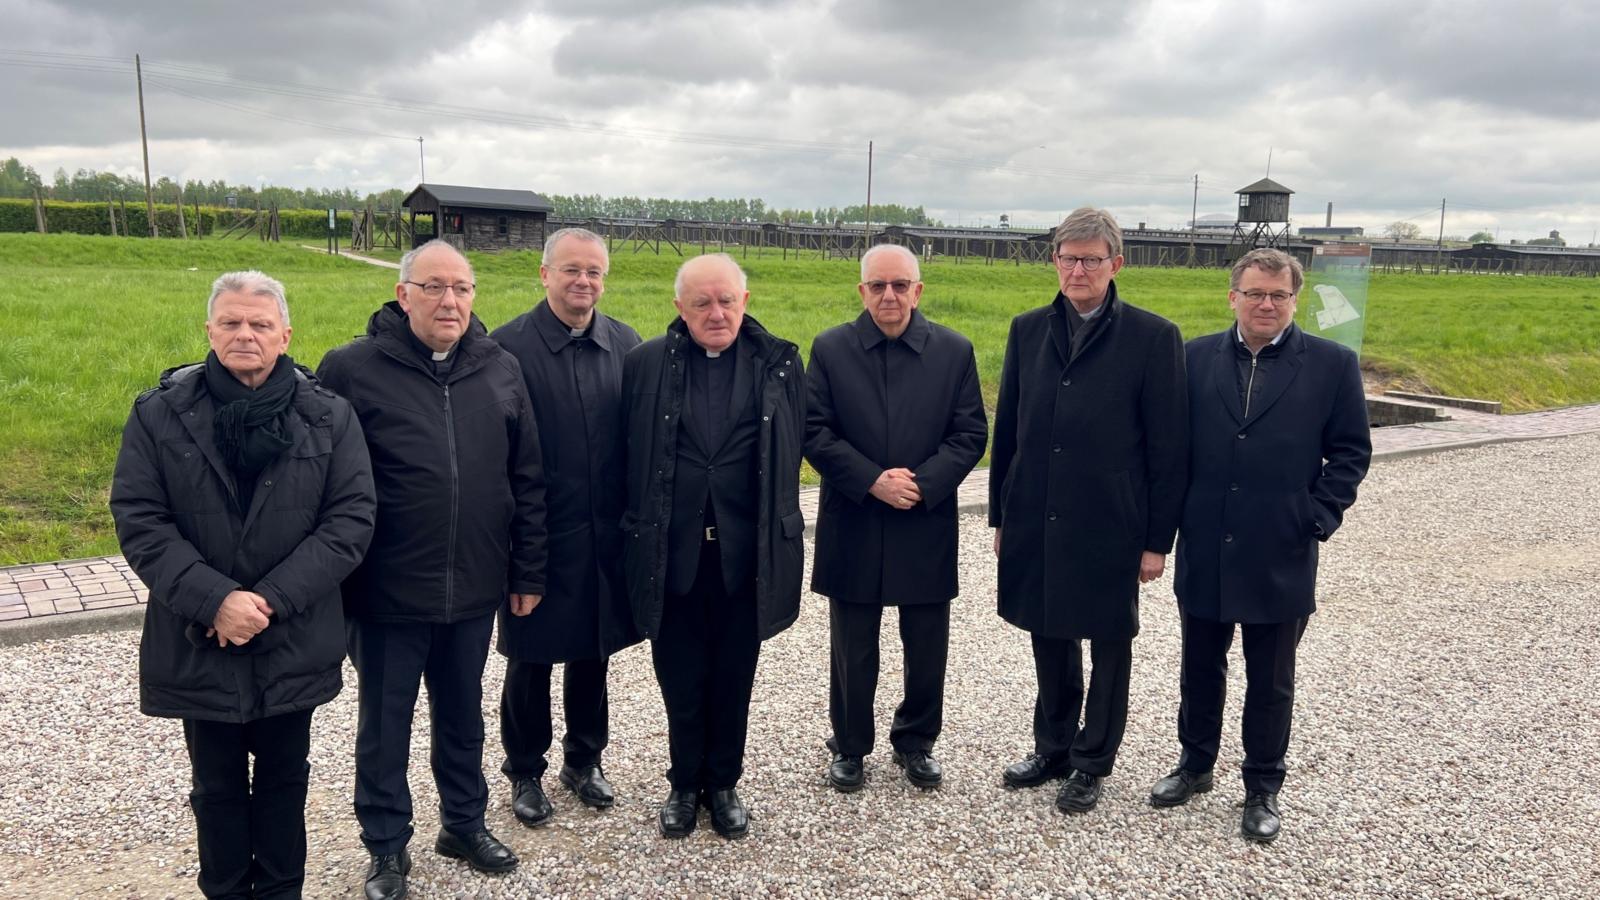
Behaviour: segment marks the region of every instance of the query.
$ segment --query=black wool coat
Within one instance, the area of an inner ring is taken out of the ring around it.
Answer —
[[[1195,339],[1187,345],[1191,438],[1190,480],[1178,538],[1175,590],[1184,613],[1211,621],[1280,624],[1314,613],[1319,541],[1326,541],[1340,526],[1344,512],[1353,502],[1371,459],[1371,443],[1364,391],[1356,355],[1350,349],[1292,327],[1284,336],[1272,378],[1252,401],[1249,418],[1242,417],[1233,330]]]
[[[350,407],[299,366],[287,424],[293,443],[258,474],[249,510],[240,510],[238,488],[212,437],[217,406],[206,388],[202,363],[164,372],[159,387],[138,397],[125,427],[112,481],[110,505],[123,555],[150,590],[139,654],[140,706],[146,715],[237,723],[313,708],[339,693],[346,638],[338,584],[359,562],[372,536],[375,511],[373,482],[361,427]],[[262,594],[274,610],[268,627],[245,645],[222,648],[204,636],[226,595],[240,588]]]
[[[528,616],[514,616],[502,605],[497,650],[511,659],[548,664],[603,658],[638,641],[622,579],[620,519],[625,501],[624,456],[620,413],[623,358],[641,339],[632,327],[595,311],[586,339],[575,339],[544,300],[491,333],[491,337],[518,359],[537,421],[546,483],[548,546],[545,592],[539,605]]]
[[[624,574],[635,622],[642,636],[653,639],[659,632],[667,581],[668,543],[685,400],[686,353],[692,340],[682,319],[674,319],[664,335],[645,341],[626,355],[623,378],[623,411],[627,449],[627,501],[621,522],[624,539]],[[760,417],[757,450],[755,565],[758,638],[765,640],[785,630],[798,617],[803,569],[803,519],[798,498],[805,418],[805,374],[796,344],[772,336],[749,314],[743,317],[738,342],[750,341],[750,362]],[[742,523],[719,523],[719,527],[749,527]]]
[[[914,312],[901,339],[889,342],[865,310],[855,321],[823,331],[813,342],[808,373],[806,456],[822,477],[811,590],[842,602],[893,605],[947,602],[958,594],[957,552],[958,528],[956,489],[982,456],[987,442],[987,426],[972,343],[967,338]],[[913,470],[923,501],[908,509],[891,508],[868,492],[883,470],[899,467]]]
[[[1002,529],[998,593],[999,613],[1005,620],[1031,633],[1056,638],[1125,638],[1138,633],[1138,573],[1142,552],[1170,553],[1182,505],[1187,463],[1187,403],[1182,340],[1175,324],[1120,300],[1112,281],[1100,318],[1077,357],[1069,361],[1067,330],[1060,317],[1076,314],[1061,294],[1051,305],[1021,314],[1012,321],[1002,371],[991,452],[989,524]]]
[[[326,353],[318,369],[324,383],[350,402],[361,420],[370,453],[378,501],[376,528],[368,555],[343,586],[347,615],[360,620],[404,623],[452,623],[494,613],[510,593],[544,593],[546,556],[545,487],[537,426],[517,360],[493,341],[475,315],[455,350],[452,367],[442,380],[414,347],[407,318],[396,301],[389,301],[371,316],[366,335]]]

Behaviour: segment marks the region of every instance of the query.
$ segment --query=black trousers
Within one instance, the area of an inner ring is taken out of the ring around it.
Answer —
[[[883,605],[851,603],[834,600],[830,602],[830,718],[834,734],[830,747],[842,755],[863,757],[872,751],[875,736],[874,703],[880,669],[879,642]],[[950,604],[946,602],[896,606],[904,660],[904,698],[897,708],[890,731],[890,745],[899,752],[930,752],[941,731],[944,687],[948,651]]]
[[[674,791],[718,790],[735,786],[741,776],[751,697],[760,648],[753,583],[747,583],[731,595],[725,590],[717,542],[704,542],[696,580],[689,594],[667,593],[658,637],[652,642],[652,658],[668,718],[670,767],[666,775]]]
[[[1308,617],[1282,623],[1241,625],[1247,684],[1242,718],[1243,778],[1247,791],[1280,791],[1286,772],[1284,761],[1289,742],[1293,705],[1296,649],[1308,623]],[[1209,772],[1214,767],[1219,749],[1226,690],[1227,655],[1233,640],[1236,624],[1195,618],[1186,614],[1181,616],[1182,642],[1178,728],[1182,749],[1180,767],[1195,772]]]
[[[506,757],[501,769],[510,779],[541,778],[549,766],[545,757],[553,741],[551,698],[552,664],[508,660],[501,700],[501,740]],[[608,742],[608,701],[607,684],[608,658],[571,661],[563,664],[562,695],[566,731],[563,741],[563,765],[579,768],[600,764],[601,755]]]
[[[306,843],[304,816],[310,768],[308,758],[313,710],[309,709],[239,724],[186,719],[182,725],[192,771],[190,802],[196,820],[200,869],[197,886],[207,898],[300,897],[305,875]]]
[[[1099,777],[1110,775],[1125,731],[1131,675],[1132,638],[1089,640],[1092,669],[1086,703],[1085,698],[1081,645],[1078,639],[1060,639],[1033,635],[1032,644],[1038,682],[1034,716],[1035,753],[1054,758],[1067,758],[1072,767]]]
[[[494,620],[494,613],[451,624],[348,621],[347,636],[351,659],[358,675],[358,722],[356,740],[355,812],[362,827],[361,839],[371,854],[394,854],[406,847],[412,835],[412,800],[406,776],[414,712],[421,680],[426,682],[431,723],[430,763],[440,798],[441,827],[462,835],[482,828],[488,793],[482,770],[483,743],[482,682]]]

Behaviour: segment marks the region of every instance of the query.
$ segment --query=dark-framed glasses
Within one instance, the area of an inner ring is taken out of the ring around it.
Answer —
[[[1081,263],[1085,271],[1095,271],[1111,257],[1099,256],[1074,256],[1057,254],[1055,258],[1061,267],[1070,271],[1077,265]]]
[[[468,282],[449,284],[434,282],[422,283],[411,281],[405,283],[419,287],[427,298],[434,300],[442,299],[447,290],[452,291],[458,299],[470,300],[475,294],[475,284]]]
[[[905,279],[897,279],[890,281],[875,280],[865,282],[868,292],[875,296],[880,296],[891,288],[896,295],[906,295],[916,282]]]
[[[1237,292],[1252,304],[1259,305],[1270,303],[1275,306],[1282,306],[1294,300],[1297,295],[1292,292],[1269,292],[1255,290],[1249,291]]]

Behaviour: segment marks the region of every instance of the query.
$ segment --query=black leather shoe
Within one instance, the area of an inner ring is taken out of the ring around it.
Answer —
[[[1056,808],[1065,813],[1085,813],[1093,809],[1099,801],[1101,792],[1101,778],[1075,769],[1068,776],[1056,798]]]
[[[1260,842],[1270,842],[1277,837],[1281,828],[1281,817],[1276,792],[1252,791],[1247,793],[1240,828],[1241,836],[1248,840]]]
[[[865,780],[863,758],[856,756],[849,756],[836,753],[827,771],[828,782],[836,790],[843,793],[855,792],[862,788]]]
[[[698,791],[682,791],[674,789],[670,791],[659,812],[659,829],[662,836],[669,838],[685,838],[695,830],[698,810]]]
[[[445,857],[464,860],[476,871],[492,874],[507,872],[517,867],[519,861],[515,854],[487,830],[482,829],[463,836],[441,829],[435,844],[435,851]]]
[[[592,808],[603,809],[611,807],[615,801],[614,790],[603,774],[599,764],[581,767],[564,766],[559,773],[560,782],[573,791],[584,805]]]
[[[704,804],[709,808],[713,827],[717,834],[728,839],[742,838],[748,833],[749,825],[748,811],[738,796],[734,787],[707,792],[704,796]]]
[[[1071,770],[1066,757],[1054,758],[1033,752],[1020,761],[1006,767],[1003,773],[1003,781],[1007,787],[1018,788],[1033,787],[1062,776]]]
[[[522,824],[531,827],[541,825],[549,821],[553,814],[553,809],[538,779],[528,778],[520,778],[513,781],[513,796],[512,809],[515,816]]]
[[[918,751],[905,752],[895,751],[893,755],[893,762],[903,769],[909,782],[918,788],[931,789],[939,787],[942,782],[942,769],[938,761],[929,754]]]
[[[1211,772],[1193,772],[1180,767],[1175,769],[1167,776],[1157,781],[1152,788],[1149,801],[1153,807],[1172,807],[1182,805],[1188,802],[1194,794],[1206,793],[1213,789],[1213,777]]]
[[[407,850],[403,849],[398,854],[373,855],[367,871],[364,887],[365,900],[404,900],[408,892],[406,879],[411,869],[411,859]]]

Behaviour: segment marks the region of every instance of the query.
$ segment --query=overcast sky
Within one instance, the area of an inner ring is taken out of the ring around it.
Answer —
[[[657,0],[335,0],[221,3],[210,0],[0,0],[0,157],[16,156],[48,177],[58,167],[140,171],[132,55],[142,54],[154,176],[375,190],[416,184],[422,135],[428,181],[574,194],[764,198],[771,206],[843,206],[865,198],[868,141],[874,142],[873,201],[920,205],[948,223],[1046,225],[1083,203],[1110,208],[1125,226],[1177,227],[1190,219],[1194,175],[1199,174],[1199,215],[1235,212],[1235,190],[1267,174],[1294,190],[1294,225],[1321,225],[1330,201],[1336,225],[1363,225],[1372,233],[1403,217],[1436,235],[1441,197],[1447,200],[1445,232],[1497,231],[1502,239],[1539,237],[1556,228],[1572,243],[1589,244],[1600,226],[1600,7],[1592,2],[1380,2],[1298,3],[1011,0],[1007,2],[661,2]]]

